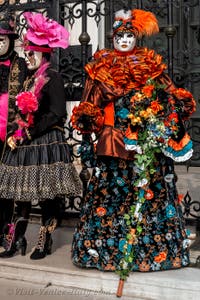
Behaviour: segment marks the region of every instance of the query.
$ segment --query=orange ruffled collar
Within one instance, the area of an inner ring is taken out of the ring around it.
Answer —
[[[104,49],[99,51],[94,54],[94,60],[86,65],[85,69],[90,77],[94,80],[99,80],[97,81],[103,82],[117,89],[121,88],[123,91],[123,93],[127,93],[132,89],[138,89],[145,84],[147,79],[150,77],[153,79],[159,76],[167,67],[162,61],[162,55],[156,54],[154,50],[150,50],[146,48],[136,48],[131,52],[126,53],[115,51],[117,50]]]

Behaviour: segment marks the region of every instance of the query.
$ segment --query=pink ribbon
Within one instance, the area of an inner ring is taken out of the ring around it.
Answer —
[[[0,65],[10,66],[10,60],[5,60],[7,61],[0,61]]]

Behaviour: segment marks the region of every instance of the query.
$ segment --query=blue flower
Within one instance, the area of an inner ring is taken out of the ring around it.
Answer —
[[[123,170],[122,173],[124,176],[128,176],[128,170]]]
[[[117,177],[116,180],[118,185],[120,186],[124,186],[125,185],[125,181],[120,177]]]
[[[109,238],[107,241],[107,245],[110,247],[114,246],[114,239],[113,238]]]
[[[95,223],[95,227],[101,227],[101,223],[98,219]]]
[[[77,243],[77,247],[80,248],[82,247],[82,240],[79,240]]]
[[[161,263],[162,268],[165,270],[171,269],[172,267],[171,261],[168,259],[162,262]]]
[[[168,218],[171,218],[175,216],[176,212],[176,210],[174,206],[170,204],[170,206],[169,204],[166,208],[166,214]]]
[[[124,187],[123,190],[127,195],[129,193],[129,189],[126,187]]]
[[[121,118],[122,119],[126,119],[129,113],[129,110],[125,108],[123,108],[117,112],[116,115],[117,116]]]
[[[161,190],[162,188],[162,187],[161,183],[157,183],[156,185],[157,189]]]
[[[142,189],[139,190],[139,195],[138,196],[139,198],[143,198],[145,193],[146,192]]]
[[[143,238],[143,242],[146,244],[149,244],[150,242],[149,236],[145,235]]]
[[[88,257],[85,253],[84,256],[82,258],[83,262],[86,262],[88,259]]]
[[[123,252],[124,246],[126,242],[126,240],[125,239],[121,239],[119,242],[119,249],[122,253]]]

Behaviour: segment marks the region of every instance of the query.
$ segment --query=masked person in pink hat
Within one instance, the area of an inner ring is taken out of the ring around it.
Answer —
[[[55,21],[47,18],[39,13],[35,13],[25,12],[24,16],[28,24],[28,28],[24,41],[24,49],[25,59],[29,72],[29,74],[24,83],[22,91],[16,97],[16,105],[17,115],[15,121],[15,127],[8,139],[8,144],[2,162],[2,166],[0,171],[1,193],[5,198],[14,199],[15,202],[39,204],[41,206],[42,222],[39,233],[38,241],[31,255],[31,259],[40,259],[51,253],[52,241],[51,234],[56,227],[59,209],[59,204],[58,197],[63,196],[75,196],[80,194],[81,184],[79,177],[70,157],[69,148],[66,141],[64,133],[64,124],[66,117],[66,107],[64,86],[63,81],[59,73],[51,68],[50,59],[53,49],[57,47],[68,48],[69,34],[66,29]],[[11,256],[20,248],[26,248],[26,240],[23,233],[20,237],[20,244],[15,233],[6,250],[0,254],[1,257],[7,257]],[[17,232],[18,220],[10,224],[13,228],[13,232]]]
[[[15,98],[21,89],[26,76],[26,72],[27,68],[24,59],[18,56],[14,49],[15,41],[18,37],[18,33],[15,33],[15,17],[7,12],[2,13],[4,14],[0,14],[0,156],[1,164],[4,156],[4,151],[6,146],[7,138],[12,127],[12,123],[15,119]],[[3,240],[3,234],[8,232],[8,228],[7,224],[11,222],[10,221],[12,217],[13,211],[14,206],[13,199],[8,197],[4,197],[4,193],[2,193],[4,188],[0,183],[0,243],[2,246]],[[20,204],[16,202],[18,212],[21,213]],[[29,210],[29,203],[27,209],[25,210]]]

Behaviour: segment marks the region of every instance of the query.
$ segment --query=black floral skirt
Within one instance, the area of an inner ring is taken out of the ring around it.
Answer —
[[[81,267],[96,268],[100,270],[107,270],[111,271],[118,270],[120,261],[123,257],[124,246],[128,232],[126,222],[123,216],[128,212],[131,205],[135,203],[135,194],[133,189],[133,185],[136,175],[134,172],[134,162],[115,158],[110,158],[102,157],[98,162],[91,178],[81,212],[80,221],[76,229],[73,237],[72,252],[72,259],[75,265]],[[132,271],[152,271],[172,269],[183,267],[189,265],[189,242],[184,226],[180,202],[175,185],[176,177],[171,159],[160,157],[157,168],[157,172],[152,180],[151,187],[154,193],[154,198],[150,200],[146,200],[142,207],[142,232],[139,236],[135,244],[131,245],[135,249],[127,249],[127,251],[134,251],[134,259],[131,267]]]
[[[52,199],[58,196],[66,195],[67,196],[77,196],[81,194],[82,186],[79,176],[73,164],[72,164],[68,145],[65,140],[64,133],[57,129],[53,129],[53,130],[35,139],[28,144],[18,146],[16,149],[12,151],[7,147],[5,151],[0,168],[0,198],[9,199],[14,199],[14,201],[27,201],[35,204],[46,199]]]

